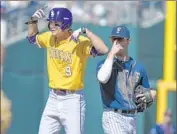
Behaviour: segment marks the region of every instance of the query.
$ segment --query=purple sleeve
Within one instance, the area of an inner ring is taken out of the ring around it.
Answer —
[[[33,44],[36,44],[36,37],[38,33],[34,35],[29,37],[27,36],[28,41]]]
[[[100,53],[99,53],[98,49],[97,51],[96,49],[93,45],[90,51],[90,55],[92,55],[94,57],[104,55]]]

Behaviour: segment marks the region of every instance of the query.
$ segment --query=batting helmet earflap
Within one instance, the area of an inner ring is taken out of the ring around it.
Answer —
[[[69,9],[65,8],[52,8],[54,9],[50,10],[49,15],[47,19],[47,21],[61,22],[62,24],[60,28],[63,30],[64,30],[71,27],[72,25],[72,14]]]

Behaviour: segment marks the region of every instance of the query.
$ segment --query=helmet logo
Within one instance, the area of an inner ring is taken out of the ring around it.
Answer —
[[[52,9],[51,13],[51,17],[54,17],[54,11]]]
[[[59,10],[58,12],[57,10],[57,17],[60,13]]]

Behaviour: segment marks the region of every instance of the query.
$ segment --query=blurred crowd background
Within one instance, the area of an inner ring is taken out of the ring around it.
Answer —
[[[101,2],[94,1],[79,1],[74,1],[38,1],[1,1],[1,8],[2,6],[1,12],[1,16],[3,20],[2,27],[7,29],[3,31],[8,33],[8,39],[10,39],[16,36],[25,31],[26,31],[27,27],[24,25],[24,21],[29,19],[28,18],[34,13],[35,10],[44,6],[48,6],[50,8],[49,9],[53,7],[61,6],[69,8],[72,12],[74,17],[74,22],[78,22],[84,24],[92,24],[102,26],[110,26],[123,24],[127,24],[136,26],[140,21],[140,27],[148,27],[157,23],[163,20],[164,18],[165,7],[164,2],[160,1],[149,2],[147,1],[142,1],[138,2],[134,1],[112,1],[106,2],[108,1],[99,1]],[[4,36],[7,34],[5,33],[0,34]]]
[[[132,41],[129,52],[132,57],[142,62],[147,70],[150,79],[150,83],[152,87],[158,90],[158,93],[163,94],[162,96],[159,95],[153,106],[144,113],[139,114],[137,121],[138,128],[138,134],[147,134],[154,130],[156,126],[155,123],[162,123],[166,121],[171,122],[176,127],[176,86],[174,80],[176,83],[176,76],[171,80],[167,82],[168,87],[164,89],[168,93],[164,95],[159,83],[165,84],[163,81],[158,81],[164,79],[165,60],[165,39],[170,36],[176,36],[171,34],[167,37],[165,36],[166,9],[166,2],[162,0],[150,1],[86,1],[52,1],[49,0],[45,1],[1,1],[1,46],[4,46],[5,50],[5,55],[3,67],[3,73],[1,81],[2,82],[1,87],[11,102],[12,106],[12,121],[7,134],[37,134],[40,119],[48,93],[48,88],[46,68],[45,49],[39,49],[35,46],[28,43],[26,39],[28,27],[24,24],[35,11],[47,5],[50,9],[54,7],[67,7],[72,11],[74,20],[73,29],[76,29],[82,26],[87,26],[92,31],[101,37],[106,43],[110,47],[109,37],[112,27],[116,25],[126,25],[129,29],[131,33],[131,39]],[[85,91],[87,104],[86,125],[86,134],[102,134],[101,119],[102,110],[101,101],[98,84],[95,77],[96,67],[96,63],[105,56],[93,59],[90,59],[86,70],[85,85]],[[48,30],[46,20],[40,20],[39,25],[40,32]],[[168,61],[175,64],[169,64],[176,67],[174,57]],[[175,46],[171,53],[176,53],[176,42],[171,46]],[[166,104],[161,111],[160,107],[162,103]],[[158,99],[162,100],[160,104],[158,103]],[[165,113],[164,109],[167,110]],[[176,30],[175,25],[174,28]]]

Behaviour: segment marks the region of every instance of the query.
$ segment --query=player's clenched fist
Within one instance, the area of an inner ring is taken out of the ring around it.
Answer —
[[[86,31],[85,27],[81,27],[83,28],[80,28],[74,31],[71,36],[71,40],[75,40],[73,41],[78,42],[79,41],[79,37],[81,34],[85,34],[86,32]]]
[[[39,9],[31,16],[36,19],[40,19],[45,17],[45,10],[47,7]]]

